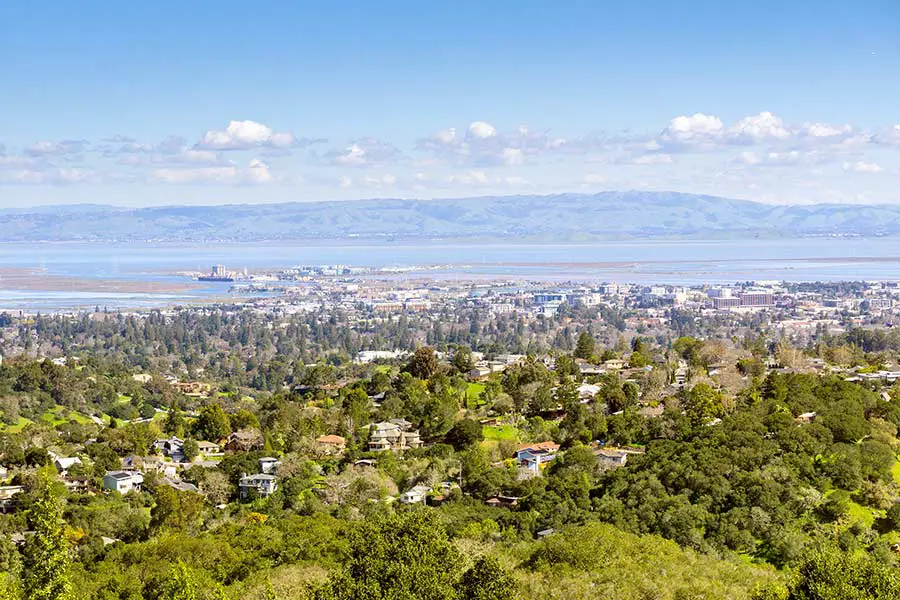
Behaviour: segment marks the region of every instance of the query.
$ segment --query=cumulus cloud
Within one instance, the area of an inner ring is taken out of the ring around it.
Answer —
[[[738,143],[757,143],[769,140],[784,140],[792,136],[781,120],[770,112],[762,112],[757,115],[744,117],[728,130],[729,136]]]
[[[802,130],[808,136],[814,138],[832,138],[844,136],[853,133],[852,127],[848,125],[844,125],[838,126],[826,123],[814,122],[816,123],[807,123],[803,125]]]
[[[860,160],[853,162],[845,162],[843,165],[843,171],[852,172],[870,174],[880,173],[884,169],[877,163]]]
[[[471,137],[478,139],[484,139],[494,137],[497,133],[496,128],[489,124],[483,121],[476,121],[469,124],[468,132]]]
[[[244,150],[264,147],[280,149],[290,148],[297,143],[297,138],[290,132],[277,132],[264,124],[249,120],[242,121],[230,121],[224,130],[208,130],[198,143],[197,147],[215,150]]]
[[[455,128],[443,129],[432,135],[418,140],[415,147],[417,151],[431,153],[435,162],[461,167],[484,168],[517,165],[527,162],[528,158],[564,150],[567,141],[560,137],[552,137],[545,131],[532,132],[527,126],[522,126],[511,132],[499,131],[491,125],[482,121],[476,121],[468,127],[466,135],[458,136]]]
[[[696,112],[693,116],[678,116],[671,120],[667,128],[663,131],[662,138],[679,142],[690,142],[705,141],[719,137],[724,131],[723,123],[718,117]]]

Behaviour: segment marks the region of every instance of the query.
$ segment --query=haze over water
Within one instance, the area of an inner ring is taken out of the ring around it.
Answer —
[[[0,308],[43,311],[95,307],[149,307],[196,301],[227,295],[229,284],[203,284],[189,290],[171,291],[171,286],[194,283],[178,272],[208,270],[211,264],[222,263],[234,271],[286,268],[301,265],[339,264],[366,267],[441,267],[436,269],[406,272],[393,277],[426,277],[437,279],[508,279],[562,281],[611,281],[678,284],[723,283],[752,280],[819,281],[854,280],[887,280],[900,278],[900,240],[893,238],[807,238],[788,240],[672,241],[637,240],[583,244],[447,244],[438,242],[354,243],[343,240],[288,244],[257,243],[222,245],[132,245],[65,243],[0,245],[0,270],[37,270],[25,290],[9,277],[0,278]],[[113,291],[100,287],[100,281],[120,281],[123,290]],[[136,281],[145,286],[138,292],[127,288]],[[61,290],[59,278],[66,278]]]

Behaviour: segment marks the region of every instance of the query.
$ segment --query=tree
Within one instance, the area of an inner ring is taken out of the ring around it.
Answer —
[[[471,350],[467,346],[459,345],[455,351],[452,360],[452,364],[461,374],[465,375],[474,368],[474,363]]]
[[[178,437],[184,436],[185,426],[186,426],[184,417],[177,403],[178,402],[173,402],[167,414],[163,426],[164,433]]]
[[[199,455],[199,446],[197,441],[192,438],[185,439],[183,444],[182,451],[184,457],[186,461],[191,462]]]
[[[516,591],[516,584],[510,574],[504,569],[499,564],[492,556],[482,556],[475,563],[472,568],[465,572],[462,578],[461,587],[462,597],[471,600],[509,600],[515,597]]]
[[[575,350],[573,354],[577,358],[589,360],[593,357],[595,349],[595,342],[590,333],[586,331],[582,331],[577,340]]]
[[[438,368],[438,361],[434,349],[428,346],[423,346],[416,349],[407,366],[408,372],[419,379],[428,379],[436,373]]]
[[[204,440],[215,441],[228,436],[231,431],[231,426],[228,416],[218,404],[211,404],[202,408],[198,417],[193,426],[194,435],[198,438]]]
[[[54,476],[48,467],[39,471],[34,503],[27,515],[27,523],[34,534],[28,537],[24,552],[24,589],[27,600],[71,600],[70,568],[72,557],[71,549],[65,534],[59,496],[54,489]]]
[[[900,575],[895,568],[881,564],[867,555],[842,552],[835,549],[816,550],[804,559],[795,577],[786,590],[775,587],[766,589],[754,594],[754,600],[891,600],[900,597]]]
[[[724,415],[724,397],[722,394],[706,384],[701,383],[693,387],[690,391],[683,394],[682,405],[686,414],[695,425],[701,425],[706,423],[713,419]]]
[[[25,452],[25,461],[28,466],[44,466],[48,465],[52,462],[49,453],[46,449],[38,447],[29,447]]]
[[[462,419],[455,424],[447,434],[446,441],[450,444],[458,451],[468,448],[484,439],[482,426],[479,422],[472,419]]]
[[[350,531],[348,559],[341,571],[335,574],[325,586],[316,593],[316,600],[386,600],[398,598],[413,600],[454,600],[460,597],[458,587],[463,556],[446,534],[437,515],[430,511],[418,510],[410,512],[379,517],[359,523]]]
[[[161,600],[197,600],[198,596],[193,575],[183,561],[179,560],[177,564],[171,569],[170,575],[161,596]]]

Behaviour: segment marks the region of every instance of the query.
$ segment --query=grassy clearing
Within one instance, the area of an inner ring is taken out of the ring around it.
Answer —
[[[512,425],[497,425],[493,426],[487,426],[483,427],[483,433],[486,441],[515,441],[518,437],[518,431],[516,427]]]
[[[894,482],[900,485],[900,461],[895,461],[892,467],[892,474]]]
[[[860,522],[865,524],[867,528],[871,528],[875,519],[872,509],[861,505],[851,500],[849,504],[848,516],[847,523]]]
[[[471,382],[467,384],[467,388],[466,392],[468,400],[478,400],[480,396],[485,390],[485,385],[482,383],[477,383]]]
[[[18,422],[12,425],[8,425],[4,423],[0,423],[0,431],[12,433],[16,433],[21,432],[23,428],[33,422],[25,417],[19,417]]]

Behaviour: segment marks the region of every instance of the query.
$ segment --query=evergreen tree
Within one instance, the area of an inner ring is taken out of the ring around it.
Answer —
[[[511,600],[516,597],[516,587],[515,582],[511,576],[493,557],[483,556],[477,560],[473,567],[464,573],[461,583],[462,595],[469,600]]]
[[[577,340],[574,357],[587,360],[593,357],[595,349],[595,341],[588,331],[582,331]]]
[[[73,598],[70,587],[70,566],[72,558],[70,546],[65,534],[59,495],[54,490],[54,478],[50,468],[39,471],[34,503],[27,515],[28,526],[35,533],[28,538],[24,552],[24,586],[26,598],[30,600],[69,600]]]

